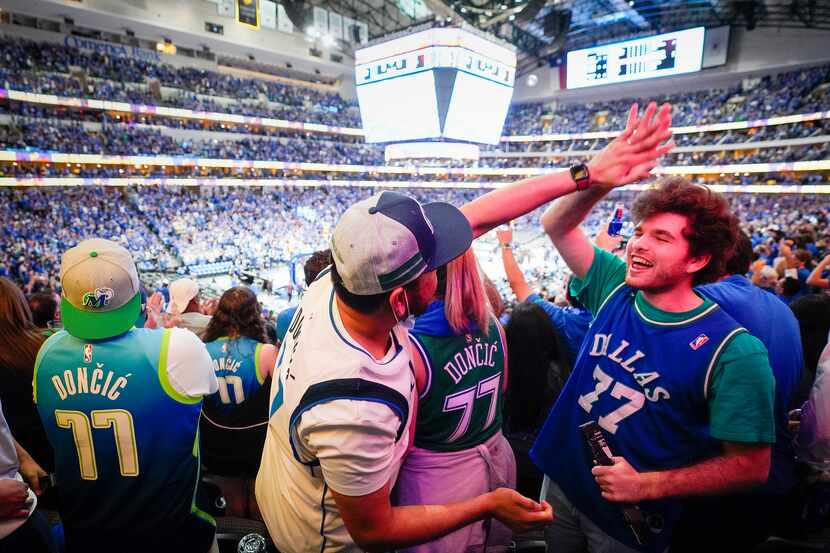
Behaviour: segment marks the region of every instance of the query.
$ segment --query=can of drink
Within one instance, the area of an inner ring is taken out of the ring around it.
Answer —
[[[608,234],[611,236],[615,236],[619,235],[621,230],[623,226],[623,221],[624,207],[622,202],[618,202],[615,207],[614,214],[612,219],[608,225]]]

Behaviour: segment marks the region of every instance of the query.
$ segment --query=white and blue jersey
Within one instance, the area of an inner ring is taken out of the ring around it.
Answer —
[[[374,493],[385,485],[393,486],[409,443],[409,427],[417,398],[407,342],[406,329],[399,324],[389,332],[389,349],[383,359],[376,359],[350,336],[341,319],[329,272],[322,272],[304,295],[280,349],[270,391],[269,424],[256,484],[257,502],[275,545],[282,553],[339,553],[359,551],[348,532],[331,492],[355,497]]]
[[[134,329],[118,337],[99,341],[85,341],[60,330],[43,344],[37,360],[34,377],[34,398],[47,435],[55,451],[56,474],[60,491],[60,515],[65,525],[71,529],[120,531],[133,536],[179,528],[192,517],[200,518],[212,525],[214,520],[195,506],[195,499],[199,476],[199,449],[198,426],[202,398],[182,395],[170,384],[167,366],[171,330]]]
[[[219,386],[217,393],[204,397],[205,408],[220,413],[226,414],[233,410],[234,406],[241,404],[248,398],[252,397],[261,387],[264,381],[260,366],[260,352],[263,344],[247,337],[232,339],[222,337],[205,345],[212,360],[212,364]]]
[[[543,427],[531,452],[532,459],[563,491],[576,508],[611,536],[633,548],[651,551],[664,551],[669,544],[671,528],[679,517],[682,504],[675,498],[641,504],[653,533],[651,542],[645,547],[639,546],[625,522],[619,505],[605,500],[591,473],[593,460],[578,426],[595,420],[603,430],[613,454],[624,457],[637,471],[666,470],[690,465],[720,453],[720,442],[710,435],[707,401],[708,379],[721,351],[731,339],[745,330],[714,303],[683,322],[665,322],[650,320],[640,311],[634,299],[635,291],[621,283],[600,308],[579,353],[573,372]]]

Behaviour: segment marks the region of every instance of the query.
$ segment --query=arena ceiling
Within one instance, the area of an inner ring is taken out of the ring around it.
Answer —
[[[499,36],[515,44],[520,50],[519,68],[527,68],[547,61],[562,51],[580,48],[601,43],[702,25],[715,26],[730,24],[752,30],[756,28],[806,28],[830,30],[830,0],[306,0],[311,4],[331,7],[335,11],[368,22],[370,38],[376,38],[433,18],[463,21]]]

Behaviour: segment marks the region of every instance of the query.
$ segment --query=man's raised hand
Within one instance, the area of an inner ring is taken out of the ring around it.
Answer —
[[[638,117],[638,104],[631,105],[625,130],[613,140],[587,164],[592,185],[610,188],[635,182],[647,176],[656,165],[658,158],[671,150],[675,146],[673,141],[665,142],[672,137],[670,105],[665,103],[658,109],[655,102],[650,102],[642,116]]]

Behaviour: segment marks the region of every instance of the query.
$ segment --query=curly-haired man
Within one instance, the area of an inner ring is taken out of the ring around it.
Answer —
[[[737,241],[738,229],[724,197],[679,178],[667,178],[638,196],[631,208],[636,230],[629,242],[624,260],[592,246],[578,226],[610,188],[591,188],[560,200],[541,217],[546,231],[577,278],[571,281],[571,292],[596,315],[571,376],[537,440],[531,455],[546,475],[543,493],[558,515],[549,528],[548,543],[558,551],[665,551],[682,507],[680,497],[722,493],[764,483],[770,467],[770,444],[776,440],[773,413],[774,381],[765,347],[712,301],[696,293],[694,286],[719,279]],[[578,426],[595,420],[614,455],[612,465],[592,467],[592,458]],[[638,504],[645,523],[636,537],[626,520],[634,520],[630,504]],[[634,135],[636,129],[630,124],[625,133]]]

